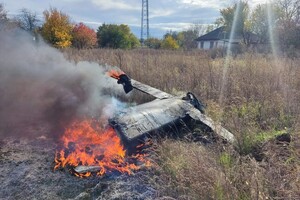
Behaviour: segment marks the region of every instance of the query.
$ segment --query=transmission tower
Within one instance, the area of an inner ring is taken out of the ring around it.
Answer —
[[[148,10],[149,12],[148,0],[142,0],[142,6],[141,23],[141,42],[143,46],[145,40],[149,38],[149,14]]]

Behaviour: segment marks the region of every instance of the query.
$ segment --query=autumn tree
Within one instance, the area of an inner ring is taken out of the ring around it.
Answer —
[[[104,24],[100,26],[99,27],[97,31],[98,46],[101,47],[118,49],[116,48],[127,49],[131,49],[136,47],[140,45],[140,43],[136,36],[135,37],[128,26],[123,24],[119,25],[113,24]]]
[[[195,27],[191,27],[187,30],[181,31],[180,32],[172,31],[167,32],[164,36],[164,40],[162,41],[166,46],[162,47],[164,48],[166,48],[175,49],[182,48],[186,50],[196,48],[197,46],[197,44],[196,40],[199,35],[199,27],[197,26],[193,26]],[[172,44],[173,42],[173,46],[172,48],[169,46],[168,45]],[[170,37],[177,43],[175,43],[168,37]],[[178,44],[178,48],[177,46]]]
[[[182,32],[180,32],[169,30],[171,31],[169,31],[162,37],[164,38],[162,42],[163,44],[164,42],[164,48],[163,46],[162,48],[169,49],[177,49],[181,47],[182,46],[183,38],[184,40]],[[166,44],[168,46],[170,44],[173,43],[175,48],[167,47],[165,46]],[[175,42],[175,43],[170,39],[172,38]],[[176,47],[177,45],[178,47],[178,48]]]
[[[161,44],[161,48],[163,49],[167,49],[174,50],[179,48],[179,46],[177,42],[171,35],[167,35],[163,40]]]
[[[79,23],[74,26],[72,33],[73,38],[72,41],[72,46],[78,48],[78,49],[89,48],[96,46],[97,42],[97,38],[96,33],[95,31],[84,24],[83,23]]]
[[[44,39],[48,42],[56,47],[61,48],[65,48],[71,46],[72,36],[72,23],[71,25],[69,16],[58,10],[54,8],[50,8],[50,11],[46,10],[43,12],[45,20],[45,23],[43,24],[41,32]]]

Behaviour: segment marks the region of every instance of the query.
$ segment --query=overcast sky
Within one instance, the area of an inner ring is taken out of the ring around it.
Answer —
[[[37,13],[42,20],[42,12],[50,7],[54,7],[68,14],[74,22],[82,22],[96,30],[102,23],[125,24],[129,25],[132,31],[140,38],[141,14],[141,8],[142,0],[0,0],[0,3],[3,3],[5,8],[8,12],[9,16],[13,16],[19,13],[20,9],[25,8]],[[220,16],[219,11],[222,8],[232,5],[237,0],[149,0],[149,10],[150,36],[161,38],[168,30],[179,31],[187,29],[194,24],[211,24]],[[251,6],[266,2],[268,0],[248,0]]]

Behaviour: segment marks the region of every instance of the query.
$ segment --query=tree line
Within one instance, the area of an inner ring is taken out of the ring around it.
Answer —
[[[55,8],[51,8],[43,12],[44,20],[42,24],[35,13],[23,8],[19,15],[12,19],[7,19],[7,13],[2,4],[0,2],[0,30],[4,22],[11,27],[17,26],[35,35],[41,35],[45,41],[58,48],[74,47],[79,49],[88,48],[114,48],[129,49],[136,48],[141,46],[139,39],[132,33],[128,25],[123,24],[119,25],[113,24],[103,24],[95,31],[83,23],[74,24],[68,15]],[[264,44],[268,43],[275,38],[281,48],[300,48],[300,0],[279,0],[264,4],[260,4],[250,10],[249,3],[245,0],[241,0],[236,3],[226,8],[220,9],[220,16],[214,24],[205,27],[207,32],[219,27],[224,26],[226,31],[229,33],[234,22],[236,26],[235,32],[244,38],[243,42],[246,46],[250,44],[249,37],[249,33],[254,33],[259,39],[259,43]],[[142,42],[146,47],[157,49],[192,49],[197,48],[197,42],[195,41],[199,36],[204,27],[203,25],[195,25],[187,30],[177,32],[169,31],[160,39],[152,37]],[[237,20],[234,21],[235,15]]]
[[[136,48],[141,46],[139,39],[132,33],[128,25],[123,24],[119,25],[115,24],[102,24],[96,31],[81,22],[76,24],[72,23],[71,18],[65,13],[55,8],[51,8],[43,12],[44,20],[43,24],[37,17],[37,14],[27,9],[22,9],[16,17],[12,19],[8,19],[7,12],[4,8],[3,4],[0,4],[0,30],[18,27],[31,33],[36,38],[38,38],[40,34],[45,41],[57,48],[65,48],[72,47],[80,49],[94,48],[101,47],[99,48],[130,49]],[[158,48],[176,49],[178,45],[172,37],[166,39],[163,43],[154,48]],[[151,44],[145,42],[152,47],[152,41]],[[176,44],[174,48],[173,44]]]
[[[4,8],[3,4],[0,4],[0,30],[18,27],[31,33],[36,39],[40,34],[45,41],[57,48],[65,48],[72,47],[80,49],[93,48],[99,47],[104,48],[116,48],[129,49],[138,47],[140,45],[139,41],[130,30],[129,25],[104,24],[98,27],[98,30],[96,31],[81,22],[76,24],[72,23],[71,18],[65,13],[55,8],[51,8],[43,12],[44,20],[42,24],[35,13],[27,9],[22,9],[19,15],[12,19],[8,19],[7,12]]]
[[[220,10],[221,17],[216,20],[216,26],[224,26],[228,32],[230,31],[234,23],[236,24],[235,33],[243,36],[244,41],[243,42],[244,44],[249,45],[249,33],[255,33],[259,39],[258,43],[265,44],[274,42],[280,45],[281,49],[286,49],[292,47],[296,48],[300,48],[300,0],[275,0],[269,3],[263,4],[258,5],[251,10],[248,3],[246,0],[241,0],[233,5],[226,8]],[[233,21],[236,14],[236,22]]]

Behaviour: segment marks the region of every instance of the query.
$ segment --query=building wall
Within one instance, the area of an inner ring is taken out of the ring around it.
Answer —
[[[198,42],[198,48],[201,49],[207,50],[215,48],[224,48],[225,46],[225,49],[228,45],[229,44],[228,41],[220,40],[213,40],[209,41],[204,41]],[[238,43],[242,40],[232,40],[233,43]]]
[[[210,41],[202,41],[198,42],[198,48],[201,49],[208,50],[214,48],[216,48],[222,46],[221,42],[222,43],[223,42],[216,40],[212,40]]]

